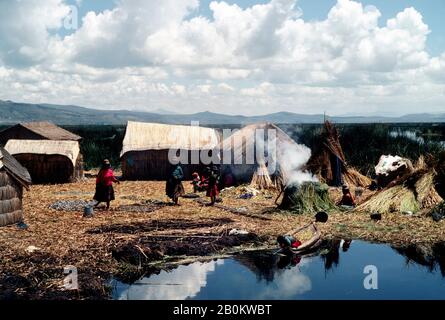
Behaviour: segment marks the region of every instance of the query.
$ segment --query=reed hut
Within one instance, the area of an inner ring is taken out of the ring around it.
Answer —
[[[23,210],[22,206],[23,188],[28,189],[31,183],[31,179],[29,173],[18,161],[7,152],[4,148],[0,147],[0,227],[12,224],[17,223],[23,220]]]
[[[226,174],[231,174],[237,183],[242,183],[251,182],[252,186],[258,189],[263,189],[280,188],[287,184],[291,178],[292,174],[299,169],[299,162],[305,163],[308,159],[304,160],[305,154],[310,156],[310,149],[305,146],[298,144],[282,130],[272,123],[261,123],[249,125],[239,130],[238,130],[229,137],[225,138],[220,145],[221,157],[223,159],[222,172]]]
[[[65,183],[74,182],[83,177],[83,158],[80,152],[79,141],[38,140],[9,140],[4,148],[17,159],[29,172],[34,183],[41,184]]]
[[[306,167],[310,171],[317,176],[320,181],[331,186],[339,186],[343,184],[347,184],[352,186],[365,187],[369,186],[372,182],[372,180],[353,168],[348,166],[339,139],[339,133],[336,127],[329,121],[325,121],[324,126],[319,139],[320,143],[313,147],[313,153]]]
[[[75,141],[79,141],[83,138],[49,122],[29,122],[27,123],[21,123],[6,129],[0,132],[0,142],[4,147],[8,141],[12,139],[21,140],[44,140]]]
[[[121,152],[122,170],[122,178],[128,180],[164,180],[168,177],[170,165],[169,154],[172,150],[178,155],[186,155],[186,161],[181,157],[185,179],[191,179],[194,171],[200,171],[202,164],[200,155],[205,153],[210,154],[213,149],[218,146],[219,140],[218,132],[214,129],[195,126],[171,125],[151,123],[145,123],[129,121],[127,125],[125,136],[123,142],[123,148]]]

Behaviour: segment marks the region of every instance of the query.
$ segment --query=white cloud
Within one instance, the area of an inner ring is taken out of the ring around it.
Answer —
[[[429,76],[435,80],[444,84],[445,84],[445,53],[443,53],[440,57],[436,57],[431,59],[429,62],[428,66],[426,67],[426,71]]]
[[[120,0],[113,9],[99,13],[89,12],[83,19],[80,29],[61,40],[51,34],[59,28],[69,9],[62,0],[37,1],[27,0],[18,2],[0,2],[0,98],[34,102],[73,103],[99,107],[130,107],[136,109],[155,109],[162,107],[184,112],[211,110],[220,112],[252,114],[283,110],[310,113],[327,111],[332,114],[347,113],[362,108],[363,112],[385,110],[390,106],[396,106],[401,114],[414,109],[421,103],[424,109],[435,111],[445,103],[445,56],[431,57],[426,50],[426,41],[430,31],[421,14],[413,8],[407,8],[387,21],[380,21],[382,15],[378,8],[350,0],[339,0],[324,19],[317,21],[306,21],[295,0],[273,0],[244,9],[221,1],[214,1],[210,4],[211,18],[196,15],[199,4],[197,0],[167,1]]]
[[[61,0],[50,0],[46,1],[30,0],[16,1],[0,1],[0,63],[19,67],[24,66],[28,66],[43,61],[49,54],[48,49],[50,42],[55,40],[50,34],[50,30],[57,30],[62,26],[63,20],[70,12],[70,8]]]
[[[166,32],[182,22],[199,4],[197,0],[184,0],[179,2],[174,0],[155,0],[151,1],[139,0],[121,0],[116,8],[99,13],[89,12],[83,19],[82,27],[75,33],[65,38],[63,42],[66,56],[70,57],[71,61],[79,62],[90,66],[112,68],[119,67],[149,65],[156,62],[159,57],[150,58],[144,50],[144,45],[150,36],[158,32]]]

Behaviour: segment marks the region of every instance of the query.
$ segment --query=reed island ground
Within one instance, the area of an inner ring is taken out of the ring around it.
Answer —
[[[257,248],[276,248],[275,242],[276,236],[313,221],[313,214],[300,215],[286,211],[278,210],[275,202],[278,192],[266,192],[249,199],[240,199],[241,187],[222,192],[223,202],[216,207],[207,207],[203,201],[208,201],[203,192],[200,199],[180,198],[180,206],[167,205],[164,182],[145,181],[135,182],[125,181],[115,187],[116,197],[109,212],[97,210],[92,218],[84,218],[82,209],[50,209],[54,203],[90,201],[94,194],[95,184],[94,177],[81,182],[61,185],[33,185],[24,195],[24,212],[27,229],[20,229],[16,225],[0,228],[0,299],[110,299],[109,278],[114,277],[127,281],[134,280],[146,272],[151,272],[180,263],[209,258]],[[434,243],[445,240],[445,222],[437,222],[423,214],[407,215],[398,212],[383,214],[382,221],[372,221],[368,212],[350,212],[332,211],[327,222],[318,224],[324,239],[337,238],[360,239],[401,245]],[[78,269],[79,291],[62,291],[64,266],[73,265]],[[233,236],[228,233],[234,229],[249,231],[247,236]],[[340,190],[331,188],[330,195],[334,199],[340,195]],[[192,186],[187,182],[183,182],[187,192],[191,192]]]

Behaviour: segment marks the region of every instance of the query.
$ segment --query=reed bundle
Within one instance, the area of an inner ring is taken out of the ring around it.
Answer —
[[[280,209],[291,210],[299,214],[306,213],[314,213],[320,211],[328,211],[334,209],[335,205],[330,198],[328,191],[329,189],[327,185],[313,182],[305,182],[300,185],[292,185],[285,188],[282,202],[279,207]]]
[[[276,189],[276,185],[270,176],[267,168],[265,164],[261,163],[258,167],[254,174],[250,185],[254,188],[260,190]]]

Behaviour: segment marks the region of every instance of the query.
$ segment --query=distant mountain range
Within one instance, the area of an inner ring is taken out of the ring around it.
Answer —
[[[190,124],[191,121],[199,121],[202,125],[219,124],[232,124],[236,125],[267,121],[277,123],[319,123],[323,122],[324,116],[321,114],[315,114],[311,115],[286,112],[279,112],[265,115],[255,116],[245,116],[227,115],[209,112],[203,112],[192,114],[178,114],[160,109],[155,112],[142,112],[123,110],[101,110],[68,105],[34,104],[18,103],[10,101],[4,101],[0,100],[0,125],[6,125],[30,121],[42,121],[47,120],[62,125],[97,125],[102,124],[117,125],[125,124],[128,120],[136,121],[151,122],[173,124]],[[417,122],[432,123],[445,122],[445,113],[437,114],[422,113],[420,114],[411,114],[398,117],[368,116],[334,117],[329,117],[329,119],[337,123],[408,123]]]
[[[164,115],[168,115],[179,114],[172,111],[160,108],[157,109],[150,112],[153,113]]]

